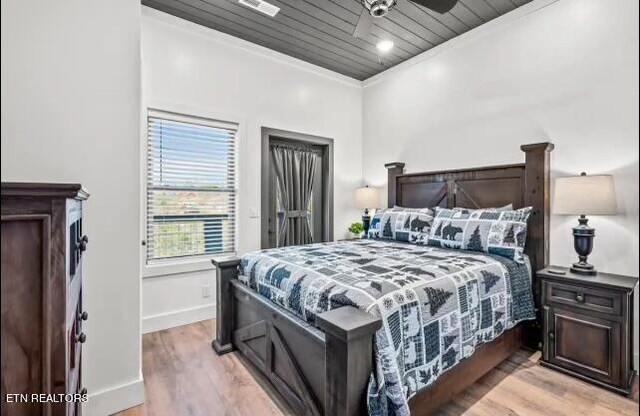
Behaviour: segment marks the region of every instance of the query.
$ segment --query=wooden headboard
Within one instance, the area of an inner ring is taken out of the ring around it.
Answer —
[[[457,207],[476,208],[499,207],[512,203],[515,209],[532,205],[533,210],[529,220],[525,251],[530,258],[533,274],[548,265],[549,257],[550,176],[550,153],[554,147],[552,143],[545,142],[533,144],[522,145],[521,149],[525,155],[525,162],[509,165],[404,174],[404,163],[396,162],[384,165],[388,170],[388,206],[421,207]],[[534,289],[538,301],[540,289],[534,278]]]

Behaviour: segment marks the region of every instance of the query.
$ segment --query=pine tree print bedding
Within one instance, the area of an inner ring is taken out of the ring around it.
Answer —
[[[378,210],[372,218],[368,235],[370,238],[389,239],[421,245],[426,245],[428,240],[434,213],[430,208],[407,208],[397,206],[393,208]]]
[[[510,258],[522,262],[527,233],[527,221],[532,211],[532,207],[527,207],[516,210],[511,210],[507,207],[478,209],[454,208],[450,209],[437,207],[435,216],[428,238],[428,245],[452,249],[464,249],[472,251],[486,252]]]
[[[369,414],[377,416],[409,415],[408,399],[434,382],[441,374],[472,354],[479,344],[491,341],[520,321],[535,318],[529,262],[522,263],[497,255],[460,250],[453,250],[381,240],[357,240],[353,241],[286,247],[249,253],[242,258],[240,280],[269,300],[313,324],[318,313],[344,306],[353,306],[382,318],[383,326],[376,334],[376,363],[369,387]]]

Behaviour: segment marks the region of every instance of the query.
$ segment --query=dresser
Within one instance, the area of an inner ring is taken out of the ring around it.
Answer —
[[[1,229],[2,373],[2,416],[36,415],[73,416],[81,414],[81,397],[87,394],[82,385],[81,363],[82,359],[82,344],[88,339],[82,327],[88,316],[82,302],[82,261],[89,240],[83,231],[82,208],[88,194],[79,184],[2,183],[1,194],[2,223]],[[48,402],[32,401],[32,393],[45,393],[58,400]],[[66,396],[66,400],[59,400],[64,394],[77,396]]]
[[[542,365],[558,370],[624,395],[628,395],[634,375],[633,366],[633,336],[634,318],[633,305],[634,289],[638,281],[637,277],[600,273],[591,276],[572,273],[568,268],[556,267],[548,267],[537,273],[542,285],[542,304],[544,315],[544,336]]]

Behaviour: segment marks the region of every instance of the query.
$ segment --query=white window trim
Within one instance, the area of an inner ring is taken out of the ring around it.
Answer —
[[[169,260],[162,262],[157,262],[153,264],[147,264],[143,258],[144,265],[142,273],[142,278],[172,275],[177,274],[188,273],[209,270],[213,270],[214,267],[211,261],[212,259],[225,257],[226,256],[203,256],[199,258],[191,258],[180,260]]]
[[[143,103],[140,115],[140,159],[141,163],[140,188],[140,214],[141,218],[140,231],[140,256],[141,278],[149,278],[211,270],[215,270],[211,260],[237,256],[239,250],[239,230],[242,207],[242,202],[240,184],[244,177],[242,166],[243,155],[241,151],[245,148],[246,139],[244,126],[246,125],[243,117],[222,111],[206,109],[176,103],[169,101],[152,99]],[[146,246],[141,243],[146,240],[147,220],[147,169],[148,165],[147,154],[147,118],[150,110],[158,110],[178,114],[184,114],[205,119],[222,120],[237,125],[236,138],[236,199],[235,222],[235,252],[198,256],[182,259],[169,259],[152,264],[147,264]]]

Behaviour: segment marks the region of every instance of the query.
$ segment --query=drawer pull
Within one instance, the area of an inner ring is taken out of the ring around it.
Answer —
[[[77,316],[77,320],[87,321],[88,319],[88,312],[84,311],[82,313],[78,313]]]
[[[584,296],[581,294],[577,294],[575,299],[576,299],[577,302],[582,303],[584,302]]]
[[[76,342],[82,343],[81,344],[86,342],[86,334],[83,332],[80,333],[80,334],[76,336]]]
[[[88,242],[88,235],[87,237],[86,235],[82,237],[77,244],[77,248],[82,252],[86,251]]]
[[[550,340],[554,340],[555,336],[554,332],[552,331],[551,330],[548,334],[549,341]]]

